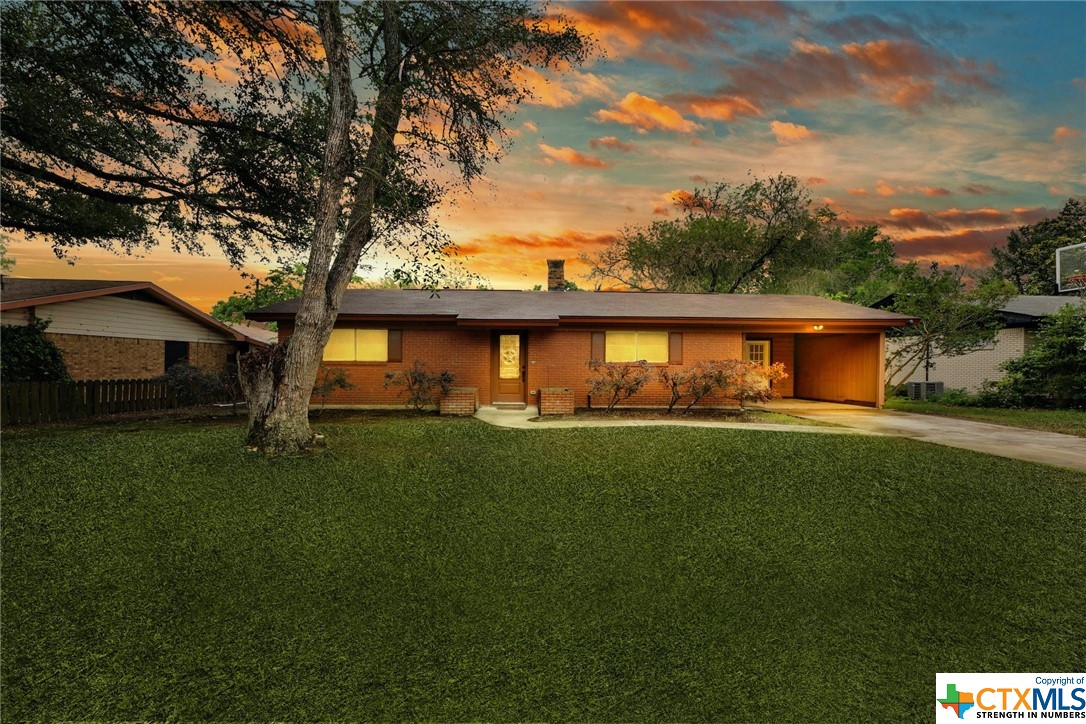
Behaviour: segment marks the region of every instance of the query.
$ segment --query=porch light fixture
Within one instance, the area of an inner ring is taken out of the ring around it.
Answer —
[[[821,331],[823,329],[823,325],[819,324],[815,324],[817,325],[813,325],[813,330],[817,331]]]

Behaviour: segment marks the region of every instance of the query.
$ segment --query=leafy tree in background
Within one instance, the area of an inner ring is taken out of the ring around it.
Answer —
[[[678,220],[658,221],[646,227],[626,228],[612,244],[594,256],[581,257],[590,267],[589,278],[601,286],[610,284],[629,289],[686,292],[757,293],[810,293],[869,304],[889,294],[895,273],[893,244],[874,227],[843,229],[827,207],[815,207],[809,190],[795,177],[783,174],[765,179],[754,178],[741,185],[722,183],[698,191],[676,202],[683,215]]]
[[[16,263],[15,259],[7,254],[7,239],[6,238],[0,238],[0,272],[5,273],[9,273],[13,270]]]
[[[835,228],[830,231],[823,259],[806,270],[799,270],[789,279],[768,286],[767,291],[790,294],[811,294],[867,306],[888,297],[896,287],[901,268],[896,262],[896,254],[892,240],[875,226],[853,228]]]
[[[211,311],[213,317],[227,323],[244,323],[246,313],[268,305],[297,298],[301,296],[306,270],[306,263],[285,264],[271,271],[262,279],[247,274],[252,280],[242,292],[236,292],[227,299],[216,302]],[[364,286],[367,282],[360,276],[356,275],[351,278],[351,286]],[[274,326],[268,328],[275,330]]]
[[[1032,295],[1055,295],[1059,293],[1055,265],[1055,253],[1058,248],[1086,242],[1086,204],[1076,199],[1069,199],[1056,217],[1043,220],[1032,225],[1022,226],[1010,234],[1005,248],[995,247],[991,252],[995,260],[993,270],[998,276],[1013,283],[1018,293]]]
[[[1057,313],[1042,320],[1038,331],[1022,356],[1004,364],[1007,375],[995,385],[995,391],[1004,403],[1017,406],[1036,407],[1086,408],[1086,301],[1063,306]]]
[[[888,396],[896,394],[920,367],[934,355],[957,356],[971,352],[991,343],[1002,323],[997,312],[1014,292],[1008,283],[998,281],[970,288],[965,281],[965,270],[959,267],[944,269],[935,264],[923,272],[915,261],[901,268],[890,310],[917,318],[915,324],[887,332],[891,342],[888,346],[885,377]]]
[[[305,264],[284,265],[271,271],[262,279],[254,277],[242,292],[236,292],[228,298],[215,303],[210,313],[213,317],[227,323],[244,323],[246,313],[268,305],[297,298],[300,294],[305,273]]]

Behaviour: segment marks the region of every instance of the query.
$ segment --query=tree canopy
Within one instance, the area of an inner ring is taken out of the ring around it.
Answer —
[[[2,5],[6,44],[1,71],[5,158],[3,225],[46,238],[58,251],[88,243],[123,249],[151,245],[164,234],[176,248],[196,250],[208,236],[237,264],[250,252],[309,252],[293,336],[270,356],[247,363],[251,445],[268,452],[295,452],[315,442],[306,420],[309,395],[342,298],[363,254],[380,241],[403,245],[409,258],[446,254],[449,245],[427,215],[450,184],[469,183],[505,148],[505,125],[516,105],[528,96],[525,71],[530,67],[558,69],[583,61],[594,46],[564,18],[524,0],[430,0],[411,2],[166,3],[117,0],[93,3],[28,1]]]
[[[916,318],[915,324],[887,332],[892,342],[888,345],[885,380],[891,395],[901,388],[921,366],[927,363],[933,355],[956,356],[973,351],[991,343],[1002,323],[997,312],[1014,292],[1006,282],[995,281],[971,287],[966,281],[963,267],[941,268],[935,263],[924,271],[915,261],[901,267],[890,310]]]
[[[582,257],[591,268],[589,278],[601,286],[609,285],[638,290],[739,293],[771,292],[784,293],[817,293],[869,304],[888,293],[894,265],[893,244],[874,227],[845,229],[827,207],[814,205],[810,192],[796,177],[782,174],[764,179],[754,177],[742,184],[719,183],[676,200],[681,216],[676,220],[658,221],[646,227],[626,228],[611,245],[595,255]]]
[[[1086,242],[1086,204],[1076,199],[1069,199],[1056,217],[1043,220],[1032,225],[1022,226],[1010,233],[1005,247],[996,247],[991,250],[994,260],[993,270],[995,274],[1013,283],[1019,294],[1040,295],[1055,295],[1059,293],[1056,276],[1055,253],[1058,248]]]
[[[60,253],[87,243],[122,250],[151,246],[164,237],[177,249],[198,250],[210,236],[235,263],[254,249],[302,249],[307,241],[327,103],[312,81],[317,45],[310,27],[311,9],[286,3],[46,2],[35,0],[6,3],[1,7],[5,48],[0,60],[0,93],[3,141],[2,224],[34,238],[43,237]]]

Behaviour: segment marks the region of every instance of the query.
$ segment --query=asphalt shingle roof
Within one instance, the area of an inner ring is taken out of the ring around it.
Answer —
[[[789,295],[693,294],[643,292],[539,292],[496,290],[442,290],[435,293],[427,290],[347,290],[339,312],[342,316],[445,316],[464,321],[555,321],[572,318],[691,319],[755,319],[868,321],[876,323],[901,323],[909,317],[891,312],[811,296]],[[270,305],[250,313],[254,319],[291,318],[297,311],[298,299]]]
[[[118,287],[124,287],[145,283],[137,281],[78,280],[60,279],[32,279],[14,278],[5,276],[0,291],[0,300],[10,302],[58,296]]]
[[[1005,312],[1036,317],[1046,316],[1054,314],[1065,305],[1081,302],[1083,298],[1075,296],[1056,296],[1022,295],[1009,300],[1000,310]]]

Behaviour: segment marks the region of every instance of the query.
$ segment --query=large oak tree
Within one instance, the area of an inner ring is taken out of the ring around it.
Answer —
[[[5,199],[4,225],[48,238],[58,250],[87,243],[127,248],[153,243],[165,228],[175,246],[197,247],[209,233],[236,262],[254,251],[306,250],[308,260],[293,336],[269,355],[246,361],[250,410],[249,445],[272,454],[308,449],[316,441],[307,421],[309,395],[344,292],[363,254],[381,240],[439,248],[427,214],[449,183],[469,182],[502,151],[507,114],[526,96],[523,68],[579,63],[590,50],[590,42],[567,23],[527,2],[429,0],[421,2],[309,3],[21,3],[4,7],[5,46],[15,27],[18,55],[5,47],[3,74]],[[49,118],[63,130],[54,136]]]

